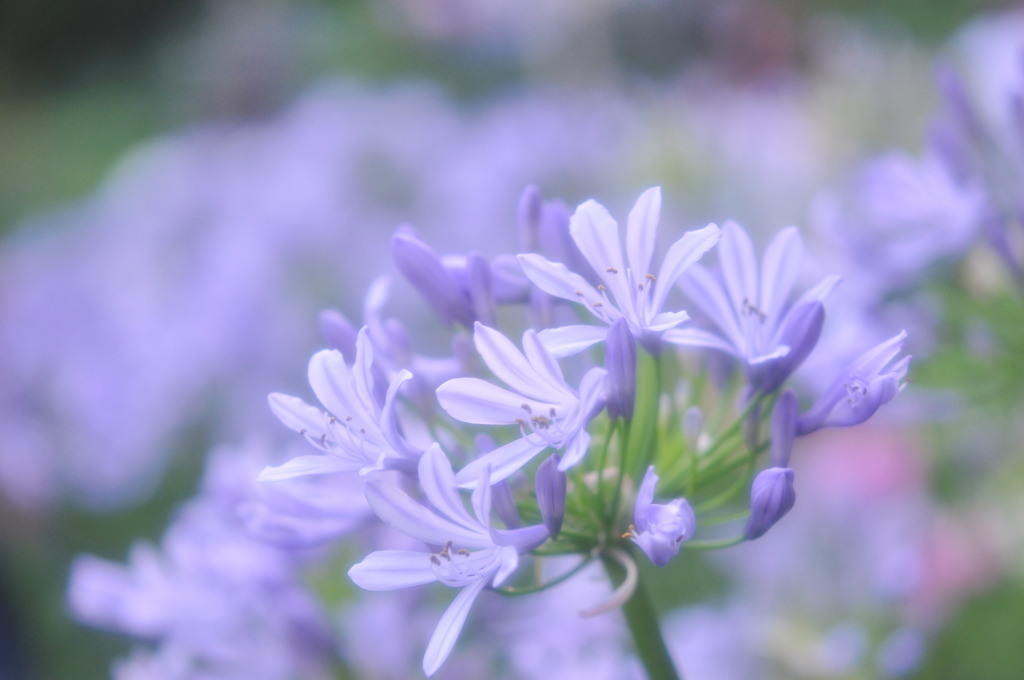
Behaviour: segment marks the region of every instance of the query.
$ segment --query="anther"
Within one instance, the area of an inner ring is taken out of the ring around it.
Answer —
[[[528,414],[532,414],[532,410],[530,406],[528,404],[524,403],[521,406],[524,411]]]
[[[743,299],[743,307],[745,312],[756,315],[762,323],[766,321],[767,317],[767,314],[752,303],[746,298]]]
[[[619,271],[615,268],[610,266],[605,269],[606,273],[617,274],[618,272]]]

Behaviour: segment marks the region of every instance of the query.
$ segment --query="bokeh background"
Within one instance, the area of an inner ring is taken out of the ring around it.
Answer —
[[[82,552],[121,562],[138,539],[157,543],[183,503],[197,492],[208,451],[224,444],[254,447],[279,460],[289,438],[264,405],[268,391],[303,393],[306,358],[322,344],[317,314],[327,307],[361,319],[364,293],[377,274],[392,273],[387,242],[397,226],[410,222],[441,251],[514,252],[518,195],[527,184],[574,204],[595,196],[621,215],[645,186],[665,187],[667,219],[684,228],[732,217],[762,236],[796,223],[813,245],[812,270],[843,273],[856,327],[877,341],[906,326],[912,332],[913,383],[880,426],[807,442],[799,453],[800,503],[779,531],[722,559],[693,557],[690,583],[662,585],[674,594],[670,622],[696,677],[917,678],[1019,678],[1024,671],[1024,471],[1020,414],[1024,380],[1024,296],[1002,262],[953,223],[971,207],[954,201],[921,207],[928,244],[882,259],[857,259],[843,219],[869,200],[855,190],[860,172],[876,159],[922,155],[944,107],[942,69],[954,68],[978,96],[1024,81],[1024,8],[1009,2],[928,1],[884,2],[597,0],[364,0],[156,0],[149,2],[8,0],[0,6],[0,605],[0,678],[101,678],[135,641],[75,622],[66,596],[70,565]],[[432,324],[410,295],[398,294],[391,305],[429,338]]]

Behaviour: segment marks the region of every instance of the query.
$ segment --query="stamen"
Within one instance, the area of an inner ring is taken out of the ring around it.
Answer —
[[[618,272],[619,271],[615,268],[610,266],[605,269],[606,273],[617,274]]]
[[[523,403],[521,406],[524,411],[528,414],[532,414],[532,410],[530,406],[526,403]]]

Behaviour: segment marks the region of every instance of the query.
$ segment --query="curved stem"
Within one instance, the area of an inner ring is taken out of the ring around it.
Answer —
[[[641,581],[637,579],[632,585],[632,595],[622,603],[622,609],[639,658],[650,680],[682,680],[682,675],[676,669],[662,635],[658,616]],[[602,560],[613,583],[622,582],[616,592],[629,584],[631,574],[636,578],[636,566],[631,557],[621,549],[612,547],[602,555]]]

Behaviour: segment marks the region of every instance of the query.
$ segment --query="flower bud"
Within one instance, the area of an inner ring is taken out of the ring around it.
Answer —
[[[538,506],[543,522],[552,537],[556,537],[560,530],[564,518],[567,487],[566,473],[558,469],[558,457],[552,456],[539,465],[536,474],[536,490]]]
[[[751,514],[744,530],[744,535],[747,540],[753,540],[761,536],[793,508],[795,503],[794,476],[793,470],[789,468],[773,467],[761,471],[754,479],[751,491]]]
[[[632,419],[636,394],[637,364],[636,342],[625,319],[619,319],[610,328],[606,341],[605,367],[608,374],[608,392],[607,407],[609,415],[613,419],[617,418]]]
[[[468,328],[472,327],[475,317],[470,301],[463,291],[455,282],[439,256],[410,230],[401,230],[393,236],[391,247],[392,257],[397,267],[405,277],[424,297],[441,319],[450,324],[458,323]]]

